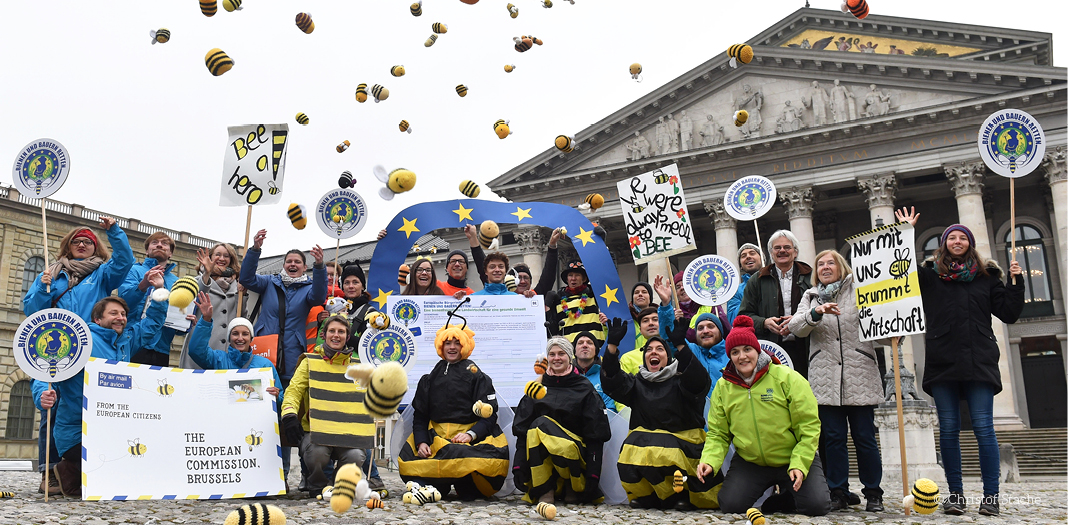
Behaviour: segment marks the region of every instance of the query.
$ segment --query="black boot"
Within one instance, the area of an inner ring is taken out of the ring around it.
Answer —
[[[830,511],[835,511],[844,510],[849,508],[849,502],[845,491],[841,489],[833,489],[830,494]]]
[[[871,495],[866,498],[867,501],[865,510],[868,512],[883,512],[885,509],[883,505],[882,499],[882,495]]]
[[[999,494],[985,494],[980,505],[978,512],[983,515],[990,516],[999,516],[1000,512],[999,507]]]

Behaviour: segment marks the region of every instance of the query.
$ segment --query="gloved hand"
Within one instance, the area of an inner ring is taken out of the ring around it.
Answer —
[[[607,343],[611,345],[618,346],[627,333],[628,326],[628,322],[618,317],[614,317],[608,325]]]
[[[290,414],[282,418],[283,429],[286,437],[292,446],[299,446],[302,440],[304,433],[299,420],[297,416]]]
[[[677,347],[683,346],[684,347],[688,347],[686,336],[688,325],[688,320],[684,318],[680,319],[676,319],[674,326],[670,334],[670,342]]]

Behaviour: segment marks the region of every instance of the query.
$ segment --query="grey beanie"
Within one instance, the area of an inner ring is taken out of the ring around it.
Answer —
[[[572,363],[575,361],[575,354],[573,345],[567,338],[560,336],[554,336],[548,339],[546,349],[546,355],[550,349],[555,346],[559,347],[567,353]]]

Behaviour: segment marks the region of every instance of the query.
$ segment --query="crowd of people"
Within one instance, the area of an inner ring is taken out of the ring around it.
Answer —
[[[784,511],[816,516],[861,503],[849,489],[847,435],[852,435],[867,512],[883,512],[882,468],[873,415],[883,396],[881,356],[872,342],[861,341],[853,273],[846,258],[833,249],[821,252],[811,264],[798,260],[798,239],[788,230],[775,231],[767,241],[768,264],[759,246],[747,242],[735,253],[741,277],[737,293],[722,306],[705,307],[688,298],[680,273],[637,283],[630,292],[630,319],[609,318],[601,311],[581,260],[570,261],[558,275],[564,285],[555,290],[559,230],[553,232],[541,276],[499,252],[483,253],[472,225],[465,230],[472,254],[456,249],[447,255],[445,281],[439,280],[431,260],[422,257],[399,275],[403,295],[544,295],[548,346],[530,376],[536,385],[517,403],[511,429],[516,440],[513,455],[497,418],[501,405],[491,378],[474,362],[477,334],[465,325],[448,323],[435,334],[438,364],[418,381],[411,404],[413,428],[397,458],[402,480],[431,485],[462,500],[490,498],[501,490],[509,473],[526,503],[597,503],[604,498],[600,486],[606,447],[612,439],[609,417],[627,417],[629,427],[614,466],[631,507],[744,511],[762,501],[765,512]],[[368,392],[344,376],[369,314],[375,311],[361,266],[325,264],[321,247],[311,248],[312,269],[303,250],[287,251],[278,274],[256,274],[267,232],[260,229],[242,260],[228,243],[199,251],[197,310],[177,361],[183,366],[209,369],[274,368],[275,382],[267,392],[279,400],[283,466],[288,479],[290,447],[299,447],[301,491],[318,496],[341,466],[355,463],[365,472],[372,490],[385,488],[370,457],[376,426],[363,401]],[[935,401],[940,425],[940,448],[949,489],[942,510],[953,515],[965,512],[959,440],[961,399],[966,399],[979,448],[984,493],[978,512],[998,515],[998,448],[992,422],[992,399],[1001,388],[997,346],[990,315],[1012,324],[1022,312],[1024,289],[1015,261],[1006,272],[977,252],[972,232],[960,224],[947,228],[933,257],[917,268],[927,322],[924,389]],[[90,324],[94,358],[166,366],[177,329],[164,326],[165,304],[152,300],[152,290],[174,285],[174,241],[161,231],[146,238],[144,260],[138,265],[124,231],[109,217],[99,222],[111,248],[90,228],[75,228],[62,239],[55,263],[40,274],[22,299],[25,315],[50,307],[69,309]],[[42,492],[80,496],[82,374],[56,384],[32,383],[36,407],[52,410],[52,441],[45,440],[43,412],[40,467],[54,473]],[[760,339],[782,346],[792,367],[761,348]],[[471,263],[484,286],[477,293],[468,284]],[[902,208],[897,219],[917,224],[919,213]],[[619,345],[633,330],[635,349],[621,354]],[[267,357],[250,353],[254,345],[270,348]]]

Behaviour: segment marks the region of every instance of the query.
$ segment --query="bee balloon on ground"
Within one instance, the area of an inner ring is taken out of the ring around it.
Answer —
[[[236,10],[242,10],[241,3],[242,5],[242,0],[223,0],[223,8],[228,12],[232,12]]]
[[[374,176],[380,181],[387,185],[379,190],[379,195],[385,200],[392,200],[396,194],[403,193],[413,189],[416,183],[416,174],[410,170],[403,168],[398,168],[388,172],[382,165],[376,165],[373,169]]]
[[[867,17],[869,13],[869,9],[866,0],[845,0],[842,4],[841,11],[851,13],[856,19],[863,19]]]
[[[405,75],[405,67],[402,65],[396,65],[391,68],[391,75],[395,77],[401,77]]]
[[[558,150],[565,153],[569,153],[573,151],[575,146],[575,141],[573,136],[563,135],[558,135],[555,140],[555,145]]]
[[[205,55],[205,63],[210,73],[214,76],[219,76],[229,71],[234,66],[234,62],[225,52],[218,48],[213,48]]]
[[[406,132],[409,134],[413,133],[412,132],[409,122],[406,120],[401,120],[399,124],[399,128],[401,132]]]
[[[366,503],[366,507],[371,510],[377,509],[381,509],[387,511],[390,509],[383,503],[381,499],[377,499],[371,498],[373,499],[368,499]]]
[[[509,13],[509,16],[514,19],[518,16],[519,12],[518,8],[513,4],[509,3],[506,7]]]
[[[754,56],[752,47],[747,44],[736,44],[728,47],[728,55],[730,59],[729,63],[732,68],[737,68],[740,61],[743,64],[749,64],[752,60]]]
[[[245,505],[230,513],[224,521],[224,525],[285,525],[286,521],[286,517],[283,511],[279,507],[272,505],[267,505],[260,503]]]
[[[515,70],[516,66],[513,64],[506,64],[504,67],[504,72],[509,73]]]
[[[386,88],[378,84],[374,84],[371,89],[371,93],[376,103],[385,100],[389,97],[389,90]]]
[[[368,97],[367,84],[365,83],[359,83],[355,95],[357,102],[362,103],[366,101]]]
[[[468,197],[473,199],[478,197],[480,193],[480,187],[474,182],[470,180],[465,180],[460,183],[459,187],[459,191]]]
[[[556,506],[550,503],[540,502],[536,506],[534,510],[543,518],[547,520],[554,520],[556,516],[557,512]]]
[[[151,44],[160,43],[165,43],[169,41],[171,34],[169,30],[165,28],[161,28],[159,29],[150,31]]]
[[[336,147],[336,149],[338,153],[342,153],[348,149],[351,145],[350,141],[346,140],[343,141],[343,142]]]
[[[217,11],[217,0],[200,0],[200,8],[203,14],[208,17],[212,17]]]
[[[297,14],[295,18],[295,22],[298,28],[306,34],[310,34],[314,31],[315,27],[311,14],[303,12]]]
[[[748,119],[748,112],[745,110],[739,110],[734,113],[733,118],[734,116],[734,122],[736,127],[741,127]]]
[[[463,84],[458,84],[455,89],[457,94],[461,97],[465,97],[468,91],[468,88]]]
[[[410,5],[410,10],[411,14],[416,17],[421,16],[422,12],[422,0],[420,0]]]
[[[746,511],[747,525],[766,525],[766,519],[759,509],[755,508],[750,508]]]
[[[300,124],[305,126],[309,124],[310,120],[306,114],[302,112],[298,112],[295,117],[295,120]]]
[[[643,79],[641,74],[642,70],[642,67],[640,63],[634,63],[630,65],[629,69],[632,79],[640,83]]]
[[[437,35],[432,33],[424,43],[425,48],[426,47],[431,47],[437,40]]]
[[[512,133],[509,125],[510,121],[502,119],[498,119],[493,126],[494,131],[499,138],[500,139],[504,139]]]
[[[447,33],[448,29],[446,24],[438,22],[432,24],[432,31],[437,34],[443,34]]]
[[[917,513],[926,515],[936,511],[940,500],[938,485],[932,480],[925,478],[920,478],[915,481],[911,489],[910,494],[903,498],[903,507],[912,507]]]

